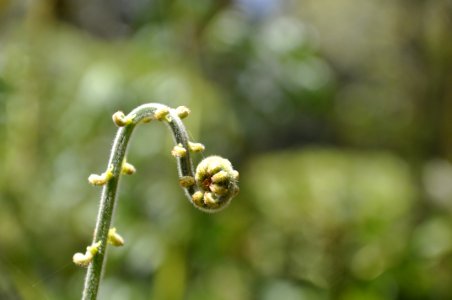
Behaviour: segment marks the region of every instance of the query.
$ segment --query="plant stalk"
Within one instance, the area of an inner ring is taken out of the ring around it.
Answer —
[[[155,112],[160,109],[169,110],[168,116],[165,120],[172,132],[174,139],[176,145],[181,144],[186,149],[188,149],[188,135],[184,126],[181,120],[175,111],[162,104],[150,103],[139,106],[128,115],[132,118],[132,122],[118,129],[112,148],[107,168],[111,168],[113,176],[103,187],[101,196],[100,205],[93,237],[93,243],[101,242],[98,252],[89,265],[85,279],[82,300],[95,300],[97,297],[106,254],[108,234],[111,224],[116,200],[116,196],[123,163],[129,142],[136,125],[145,120],[155,120]],[[179,176],[194,176],[193,171],[193,167],[188,150],[185,156],[177,159],[178,163]],[[185,189],[188,196],[198,190],[193,186]]]
[[[203,150],[204,146],[198,143],[190,143],[186,129],[180,117],[188,115],[188,108],[180,107],[176,109],[171,109],[164,105],[155,103],[148,103],[136,108],[126,116],[121,111],[112,116],[115,122],[119,127],[111,151],[106,173],[102,176],[96,175],[91,183],[98,185],[103,184],[103,188],[100,203],[92,244],[87,249],[88,256],[76,252],[75,258],[82,257],[82,261],[78,261],[80,265],[89,265],[85,279],[82,300],[95,300],[97,297],[107,250],[109,230],[111,226],[119,181],[123,169],[128,145],[136,125],[154,120],[162,121],[167,124],[172,133],[175,144],[172,154],[176,157],[178,169],[179,182],[190,202],[196,207],[207,212],[215,212],[227,206],[230,201],[238,192],[237,182],[239,173],[233,169],[229,161],[217,156],[212,156],[204,159],[198,166],[200,172],[195,175],[193,166],[190,156],[190,151],[198,152]]]
[[[131,124],[127,126],[119,128],[113,146],[108,166],[113,168],[113,176],[104,186],[102,191],[100,205],[95,228],[93,240],[93,243],[100,241],[101,243],[97,254],[93,257],[93,261],[89,265],[85,279],[83,295],[82,300],[95,300],[97,297],[107,246],[108,233],[110,228],[115,204],[117,189],[121,172],[122,165],[129,141],[135,125]]]

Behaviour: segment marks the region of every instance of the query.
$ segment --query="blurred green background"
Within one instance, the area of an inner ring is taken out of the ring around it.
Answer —
[[[193,112],[185,122],[194,140],[206,144],[206,155],[218,154],[229,158],[241,175],[241,193],[226,210],[213,216],[196,210],[188,203],[177,183],[176,163],[169,153],[173,143],[167,129],[157,123],[139,127],[132,141],[128,157],[138,170],[136,175],[122,179],[114,224],[126,239],[124,248],[111,248],[99,299],[237,300],[306,299],[452,299],[452,2],[448,0],[299,0],[197,0],[91,0],[0,0],[0,299],[80,299],[85,271],[73,265],[70,258],[90,244],[101,190],[88,184],[87,175],[105,170],[110,146],[116,129],[110,115],[119,109],[127,112],[144,102],[160,102],[172,106],[187,105]]]

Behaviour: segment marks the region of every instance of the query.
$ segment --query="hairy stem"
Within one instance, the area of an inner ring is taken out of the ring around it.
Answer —
[[[83,295],[83,299],[92,300],[96,299],[97,295],[106,252],[108,233],[110,228],[114,210],[117,190],[118,185],[123,163],[131,136],[135,127],[140,121],[148,119],[155,119],[154,114],[157,109],[170,109],[165,106],[157,104],[147,104],[139,107],[132,111],[129,115],[134,116],[131,123],[119,128],[114,141],[108,165],[114,175],[103,187],[98,215],[92,243],[101,242],[97,253],[93,258],[92,263],[89,265],[85,279],[85,283]],[[174,112],[170,110],[168,119],[176,142],[188,147],[188,141],[186,131],[181,120]],[[188,152],[186,157],[178,159],[180,173],[193,175],[193,169]]]
[[[193,165],[190,156],[190,150],[196,152],[205,149],[201,144],[189,142],[185,127],[180,118],[188,114],[188,109],[182,107],[175,109],[171,109],[164,105],[155,103],[148,103],[136,108],[126,116],[120,112],[113,116],[115,122],[119,127],[112,148],[106,172],[102,176],[94,175],[90,182],[96,185],[104,185],[101,196],[101,200],[94,233],[92,245],[87,248],[87,254],[77,253],[74,257],[74,262],[82,266],[89,265],[85,279],[83,294],[83,300],[95,300],[97,296],[107,249],[107,242],[115,205],[116,195],[120,177],[124,170],[124,165],[127,149],[131,136],[136,125],[154,120],[164,121],[168,126],[173,134],[175,145],[172,153],[177,158],[179,181],[190,202],[201,210],[209,212],[217,211],[226,206],[238,192],[237,182],[238,178],[238,172],[232,169],[230,162],[225,159],[215,156],[207,158],[202,167],[200,173],[195,175]],[[199,178],[195,183],[195,178]],[[207,187],[206,182],[210,183]]]
[[[85,283],[83,295],[83,299],[96,299],[100,281],[107,245],[108,231],[109,231],[114,209],[117,189],[121,172],[122,163],[127,149],[127,146],[133,131],[134,125],[132,125],[120,128],[116,136],[108,166],[113,168],[113,176],[106,184],[103,189],[93,239],[93,244],[99,241],[101,242],[97,253],[93,258],[92,262],[89,266],[85,279]]]

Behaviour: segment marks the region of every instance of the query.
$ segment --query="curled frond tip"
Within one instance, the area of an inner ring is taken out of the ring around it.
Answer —
[[[219,156],[211,156],[202,160],[196,168],[195,181],[199,189],[199,190],[192,195],[192,201],[194,205],[204,211],[211,212],[219,211],[227,206],[230,202],[239,192],[238,181],[238,172],[234,170],[230,161]]]

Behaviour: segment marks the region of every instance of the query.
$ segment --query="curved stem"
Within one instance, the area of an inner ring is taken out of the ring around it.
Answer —
[[[96,299],[106,250],[108,234],[113,214],[117,188],[121,171],[122,164],[127,148],[128,143],[134,128],[134,125],[130,125],[119,129],[116,136],[108,166],[113,168],[113,176],[105,185],[102,192],[99,210],[96,223],[93,240],[93,244],[99,241],[101,242],[97,253],[93,258],[93,262],[89,265],[85,280],[83,295],[83,299]]]
[[[159,110],[163,111],[168,110],[168,114],[165,118],[173,134],[174,140],[176,144],[182,144],[185,149],[189,148],[187,132],[181,120],[175,111],[163,105],[150,103],[140,106],[133,110],[128,116],[132,117],[132,122],[118,129],[112,148],[108,165],[113,175],[103,187],[93,240],[93,244],[100,241],[100,245],[97,252],[88,268],[85,280],[83,295],[84,300],[94,300],[97,296],[107,245],[108,232],[110,228],[115,205],[116,194],[123,163],[131,136],[136,125],[145,120],[155,119],[155,112]],[[179,176],[193,176],[193,166],[190,159],[189,150],[185,156],[177,158],[178,164]],[[191,195],[196,192],[196,186],[191,186],[186,189],[186,193],[191,200]]]
[[[189,142],[187,131],[179,116],[184,116],[188,115],[188,109],[181,107],[173,110],[164,105],[155,103],[148,103],[136,108],[126,116],[120,112],[113,116],[115,122],[119,127],[112,148],[108,164],[108,171],[101,176],[95,175],[91,182],[97,185],[104,185],[101,196],[101,200],[94,233],[92,245],[87,248],[87,254],[75,253],[74,262],[80,265],[89,265],[85,279],[82,300],[95,300],[97,296],[107,249],[107,243],[114,210],[117,190],[121,173],[124,171],[124,163],[128,145],[134,129],[138,124],[155,120],[164,121],[171,130],[176,145],[172,153],[177,159],[179,182],[190,202],[199,209],[208,212],[218,211],[227,206],[230,201],[238,192],[237,182],[239,173],[233,169],[229,161],[217,156],[206,157],[199,165],[195,176],[193,166],[190,156],[190,151],[201,151],[205,148],[200,144]]]

